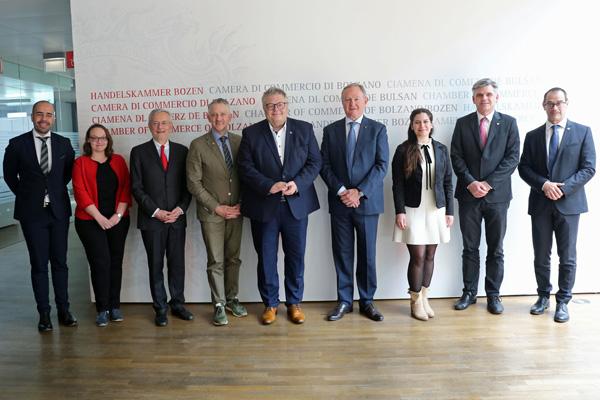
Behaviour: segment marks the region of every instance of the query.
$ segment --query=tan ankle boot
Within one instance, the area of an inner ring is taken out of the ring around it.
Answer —
[[[421,294],[422,294],[423,306],[424,309],[429,318],[434,318],[435,314],[429,303],[428,296],[429,287],[422,287]]]
[[[409,290],[411,298],[410,305],[411,303],[411,315],[415,318],[419,320],[426,321],[428,320],[428,316],[424,309],[423,304],[422,292],[414,292]]]

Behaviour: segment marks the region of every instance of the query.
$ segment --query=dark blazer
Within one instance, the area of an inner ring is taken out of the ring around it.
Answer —
[[[74,151],[68,139],[55,133],[51,132],[51,152],[52,159],[51,170],[47,176],[43,174],[37,158],[32,130],[10,140],[5,152],[3,166],[4,180],[16,197],[15,201],[14,218],[23,222],[43,221],[46,214],[43,205],[46,190],[50,199],[50,207],[54,216],[59,219],[69,218],[72,214],[70,200],[66,186],[71,179],[74,157]]]
[[[176,228],[186,228],[186,211],[191,200],[191,196],[186,187],[186,161],[188,149],[182,145],[169,140],[169,159],[167,171],[163,170],[159,154],[152,139],[131,149],[130,157],[131,191],[138,204],[138,212],[137,227],[142,230],[157,230],[163,227],[164,223],[151,217],[156,209],[171,211],[178,206],[185,212],[171,225]]]
[[[406,213],[406,206],[415,208],[420,206],[423,178],[423,171],[420,162],[412,175],[406,178],[404,172],[404,160],[406,141],[396,148],[392,163],[392,176],[393,184],[392,189],[394,200],[396,214],[402,213]],[[453,215],[454,199],[453,201],[452,167],[446,146],[432,139],[432,144],[435,162],[435,174],[434,191],[437,208],[447,207],[445,211],[446,215]]]
[[[512,199],[511,176],[518,164],[520,145],[518,127],[514,118],[496,111],[489,126],[488,138],[485,148],[481,151],[479,132],[479,126],[476,111],[457,120],[451,143],[451,158],[454,171],[457,177],[455,196],[459,201],[477,201],[466,188],[472,181],[487,181],[493,189],[482,199],[490,203],[507,202]]]
[[[274,217],[277,206],[281,199],[281,193],[269,194],[271,187],[277,182],[282,181],[287,182],[292,180],[296,183],[298,190],[297,194],[286,197],[292,214],[296,219],[302,219],[320,207],[313,183],[318,174],[321,167],[321,158],[312,125],[308,122],[287,118],[284,162],[282,166],[274,139],[267,120],[263,120],[244,129],[237,159],[238,171],[244,187],[242,194],[241,211],[243,215],[251,219],[263,222],[269,221]]]
[[[567,120],[554,165],[552,171],[548,171],[547,162],[546,128],[545,124],[527,133],[524,143],[523,153],[518,167],[520,176],[531,188],[529,198],[528,214],[533,215],[553,206],[561,213],[566,215],[579,214],[588,211],[587,201],[584,186],[595,174],[595,166],[596,156],[591,129],[586,126]],[[563,197],[556,201],[546,198],[542,190],[543,184],[548,180],[552,182],[562,182]]]
[[[346,160],[346,132],[345,119],[338,120],[324,128],[321,150],[323,165],[320,175],[328,187],[329,212],[333,214],[346,214],[354,212],[363,215],[376,215],[384,212],[384,188],[383,181],[386,174],[389,157],[389,152],[386,126],[367,117],[363,117],[356,144],[352,169],[352,181],[350,181]],[[347,207],[342,203],[337,193],[342,186],[348,189],[357,188],[364,194],[360,201],[360,206],[355,209]]]

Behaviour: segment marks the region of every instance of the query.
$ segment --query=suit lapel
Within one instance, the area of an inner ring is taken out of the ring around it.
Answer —
[[[29,157],[37,167],[37,171],[38,170],[40,174],[43,174],[37,155],[35,147],[34,136],[33,131],[30,131],[30,135],[29,133],[25,138],[26,143],[25,148],[27,152],[27,157]]]
[[[224,171],[228,173],[227,165],[226,165],[223,154],[221,152],[221,144],[216,142],[214,139],[212,132],[209,132],[209,133],[206,139],[207,146],[216,158],[224,170]]]
[[[343,161],[344,169],[346,172],[346,176],[349,180],[349,172],[347,167],[346,158],[347,139],[346,134],[345,119],[341,119],[338,123],[335,128],[334,135],[335,133],[335,143],[340,143],[337,150],[335,150],[339,152],[339,159]],[[356,151],[357,146],[354,151]]]
[[[491,142],[492,142],[496,134],[501,131],[502,127],[502,120],[501,116],[498,112],[494,112],[494,116],[493,116],[489,126],[488,129],[488,138],[485,147],[489,147]]]
[[[563,149],[570,144],[573,139],[572,125],[569,120],[567,120],[565,128],[563,131],[562,137],[559,146],[554,165],[556,166],[563,152]]]
[[[478,116],[476,112],[472,114],[471,113],[472,117],[470,123],[469,123],[474,142],[475,143],[477,144],[477,148],[483,153],[483,151],[481,147],[481,142],[479,132],[479,127]]]
[[[150,139],[146,146],[146,152],[148,153],[149,159],[153,160],[154,163],[159,167],[161,171],[164,171],[162,165],[161,159],[160,158],[159,151],[156,147],[153,139]],[[172,152],[169,154],[169,158],[172,156]],[[169,149],[172,150],[172,148]]]
[[[271,128],[267,120],[264,120],[264,128],[260,130],[261,133],[267,145],[270,149],[278,164],[281,168],[283,167],[276,145]]]
[[[287,161],[288,163],[289,158],[292,154],[292,145],[295,149],[296,146],[293,146],[292,143],[294,143],[295,137],[290,121],[288,118],[286,125],[286,133],[285,131],[286,136],[285,140],[284,157],[284,165]]]
[[[361,122],[352,162],[353,166],[361,150],[362,149],[367,149],[368,147],[367,143],[368,143],[372,140],[370,122],[368,118],[364,117]]]

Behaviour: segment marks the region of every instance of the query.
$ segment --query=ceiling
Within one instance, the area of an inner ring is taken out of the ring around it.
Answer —
[[[0,57],[9,61],[39,69],[43,68],[42,63],[43,53],[54,52],[62,52],[73,49],[72,38],[70,8],[70,0],[0,0]],[[64,74],[72,77],[72,70]]]
[[[64,52],[73,48],[72,39],[70,4],[70,0],[0,0],[0,58],[7,61],[43,71],[43,53]],[[40,83],[26,82],[6,76],[0,75],[0,99],[5,99],[0,104],[3,112],[15,110],[8,104],[12,98],[33,99],[48,98],[48,91],[52,92],[52,87]],[[75,94],[73,90],[69,92],[60,92],[62,101],[75,102]],[[59,74],[73,79],[73,69]],[[23,106],[27,107],[32,103],[24,102]]]

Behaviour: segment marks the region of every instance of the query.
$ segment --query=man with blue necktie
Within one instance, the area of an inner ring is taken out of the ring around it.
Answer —
[[[536,276],[538,299],[529,312],[534,315],[542,315],[549,306],[549,298],[552,288],[550,281],[551,257],[553,234],[556,238],[559,265],[558,290],[556,294],[556,306],[554,320],[560,324],[569,321],[568,303],[572,296],[576,270],[576,250],[579,216],[588,211],[587,201],[584,186],[595,174],[595,150],[591,129],[566,118],[568,103],[566,91],[558,87],[553,87],[544,94],[543,106],[548,118],[546,123],[526,135],[522,156],[518,167],[520,176],[531,188],[530,192],[528,212],[531,216],[534,253],[534,267]]]
[[[383,321],[384,317],[373,304],[373,298],[377,287],[376,272],[376,249],[377,229],[379,214],[384,212],[383,180],[387,171],[389,152],[386,126],[363,115],[369,98],[364,88],[360,83],[351,83],[344,88],[341,95],[343,107],[346,117],[329,125],[324,128],[321,150],[323,165],[321,175],[328,187],[328,198],[331,223],[333,254],[337,280],[337,306],[327,314],[327,320],[334,321],[341,319],[347,312],[352,312],[354,295],[354,252],[356,235],[356,250],[357,256],[356,279],[359,295],[359,311],[373,321]]]

